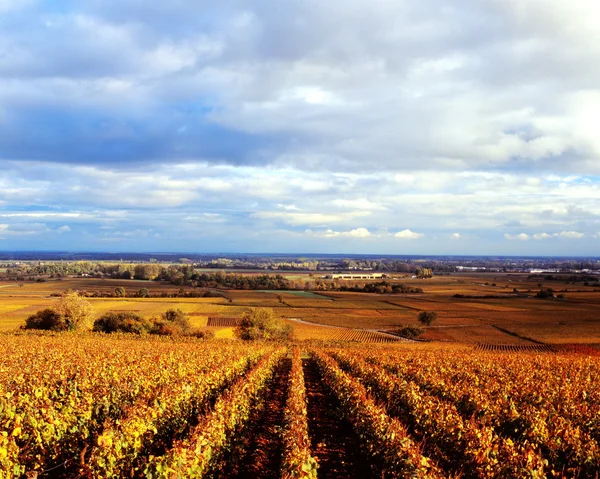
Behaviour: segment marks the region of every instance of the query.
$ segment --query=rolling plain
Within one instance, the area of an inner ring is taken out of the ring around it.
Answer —
[[[251,307],[270,307],[282,318],[291,322],[297,339],[337,339],[342,333],[349,340],[347,329],[370,332],[394,330],[405,325],[418,326],[418,313],[422,311],[437,312],[437,318],[421,338],[437,344],[452,343],[470,345],[479,343],[524,345],[542,343],[600,345],[600,288],[562,280],[544,281],[536,277],[528,279],[528,274],[487,273],[440,276],[425,280],[403,279],[398,281],[423,288],[423,294],[388,294],[337,292],[223,290],[223,298],[90,298],[97,315],[110,311],[131,311],[147,317],[158,315],[171,308],[178,308],[188,315],[194,326],[212,328],[221,337],[231,336],[231,328],[209,318],[238,318]],[[83,278],[66,278],[41,282],[0,282],[0,330],[9,331],[18,328],[29,315],[52,304],[57,299],[51,295],[69,290],[111,293],[120,286],[131,292],[147,287],[152,296],[181,289],[169,284],[145,281]],[[561,298],[540,299],[535,295],[541,288],[552,288]],[[302,278],[311,281],[309,275],[293,274],[294,279]],[[384,338],[370,333],[371,338]]]

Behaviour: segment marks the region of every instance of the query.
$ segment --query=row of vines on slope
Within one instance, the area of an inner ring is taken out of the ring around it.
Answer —
[[[543,473],[549,477],[595,477],[600,471],[600,420],[600,382],[600,369],[594,358],[579,356],[566,357],[543,354],[506,354],[430,352],[409,355],[390,350],[376,354],[358,350],[354,353],[366,359],[369,363],[378,365],[394,376],[394,381],[416,385],[420,393],[435,397],[455,408],[462,419],[486,428],[492,428],[502,441],[528,453],[528,458],[541,457],[547,463]]]
[[[96,477],[119,477],[125,467],[131,467],[139,452],[157,444],[157,438],[169,442],[171,436],[202,410],[208,401],[273,347],[239,345],[221,345],[217,348],[204,348],[193,342],[141,341],[134,340],[108,341],[98,338],[28,336],[7,338],[3,336],[0,341],[0,478],[19,477],[29,474],[40,474],[46,471],[73,471],[80,467],[80,473]]]
[[[310,398],[318,382],[336,402],[336,421],[346,424],[361,452],[357,465],[365,465],[372,477],[543,478],[598,477],[600,470],[600,370],[596,358],[581,355],[488,353],[479,351],[438,351],[376,346],[312,347],[303,363],[301,350],[271,343],[203,342],[193,340],[135,339],[125,336],[114,338],[69,335],[0,336],[0,479],[31,477],[70,477],[93,478],[142,477],[152,478],[219,477],[227,460],[235,464],[237,441],[255,431],[252,411],[269,403],[269,391],[281,391],[275,410],[284,412],[274,420],[277,463],[270,462],[271,477],[314,479],[328,473],[326,461],[318,468],[318,437],[308,426],[317,414],[308,417],[305,372]]]

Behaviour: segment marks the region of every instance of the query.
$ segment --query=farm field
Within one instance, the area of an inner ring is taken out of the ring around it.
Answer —
[[[208,325],[209,318],[238,318],[251,307],[271,307],[277,315],[292,322],[298,339],[318,339],[339,336],[338,328],[375,331],[392,331],[407,325],[418,326],[417,315],[422,311],[436,312],[438,318],[431,327],[425,328],[423,339],[439,342],[507,344],[560,344],[583,343],[591,345],[600,345],[600,289],[580,283],[574,284],[558,281],[542,281],[524,274],[478,273],[438,276],[425,280],[403,280],[406,285],[423,288],[424,294],[386,294],[343,292],[263,291],[221,290],[223,297],[203,298],[114,298],[90,298],[98,316],[110,311],[131,311],[145,317],[157,316],[172,308],[178,308],[188,315],[193,326],[213,328],[217,333],[221,327]],[[43,282],[0,283],[0,331],[16,330],[32,313],[52,305],[56,298],[52,296],[70,290],[111,294],[119,286],[132,293],[146,287],[154,296],[192,290],[160,282],[82,278],[66,278]],[[564,295],[563,299],[541,300],[534,295],[542,287],[550,287]],[[335,327],[329,330],[300,327],[299,321]],[[232,337],[232,329],[221,332],[221,337]],[[309,275],[295,274],[301,280],[309,280]]]
[[[449,345],[433,349],[424,344],[397,343],[363,346],[320,346],[313,343],[273,343],[153,338],[64,333],[58,334],[0,334],[0,477],[106,478],[240,477],[375,478],[385,477],[462,478],[516,477],[587,478],[600,474],[600,364],[586,354],[538,352],[532,348],[519,352],[491,352]]]

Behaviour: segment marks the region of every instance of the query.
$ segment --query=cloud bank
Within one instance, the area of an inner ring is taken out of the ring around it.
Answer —
[[[600,142],[596,126],[600,121],[600,5],[590,0],[561,0],[541,5],[536,0],[450,3],[440,0],[386,2],[293,0],[278,5],[266,0],[206,2],[73,1],[50,2],[0,1],[0,249],[71,248],[133,250],[379,252],[383,253],[596,254],[600,225]]]

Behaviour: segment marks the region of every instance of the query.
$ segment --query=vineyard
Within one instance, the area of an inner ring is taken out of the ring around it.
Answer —
[[[228,317],[209,317],[207,321],[207,326],[212,327],[235,327],[239,325],[241,320],[240,318]]]
[[[254,343],[157,339],[64,334],[60,335],[0,335],[0,478],[106,478],[129,477],[164,478],[241,477],[288,478],[393,478],[400,477],[525,478],[598,477],[600,470],[600,368],[595,357],[571,352],[553,353],[463,350],[423,350],[404,345],[309,347],[301,351],[296,344]]]
[[[553,348],[553,346],[544,344],[510,344],[506,345],[498,344],[493,344],[479,343],[475,348],[481,351],[496,352],[553,352],[558,349]]]

